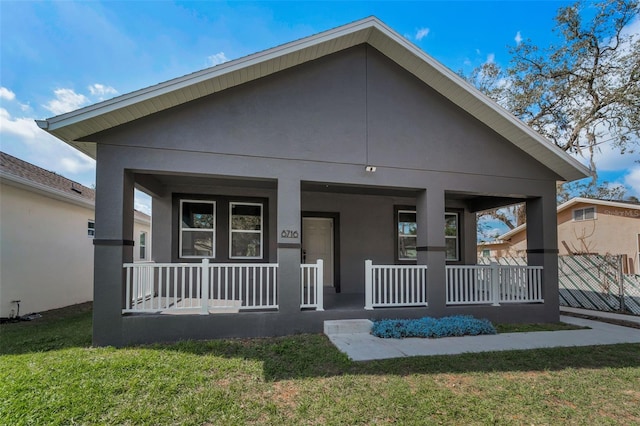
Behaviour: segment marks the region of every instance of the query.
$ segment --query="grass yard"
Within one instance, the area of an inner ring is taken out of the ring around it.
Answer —
[[[501,352],[452,356],[422,357],[359,363],[349,361],[321,335],[304,335],[282,338],[210,341],[134,347],[121,349],[90,347],[91,307],[79,306],[72,309],[48,313],[42,318],[29,323],[4,324],[0,326],[0,424],[14,425],[31,424],[171,424],[203,425],[252,424],[557,424],[640,424],[640,345],[624,345]]]

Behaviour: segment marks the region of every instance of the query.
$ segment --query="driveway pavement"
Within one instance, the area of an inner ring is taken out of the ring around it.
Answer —
[[[633,328],[586,319],[567,316],[561,316],[561,322],[588,327],[590,329],[514,333],[508,333],[493,335],[454,337],[431,339],[416,338],[394,339],[381,339],[370,334],[371,322],[366,320],[325,321],[325,333],[336,347],[355,361],[362,361],[413,356],[445,355],[466,353],[544,348],[602,345],[625,343],[640,343],[640,330]],[[630,317],[640,323],[640,318],[624,315]]]

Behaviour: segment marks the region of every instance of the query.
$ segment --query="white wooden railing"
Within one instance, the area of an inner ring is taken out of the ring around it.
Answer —
[[[427,306],[427,265],[373,265],[372,260],[365,260],[365,309],[370,310],[376,307],[426,306]]]
[[[323,311],[323,260],[319,259],[316,264],[301,264],[301,308],[314,308],[318,311]]]
[[[126,298],[123,312],[152,312],[186,310],[195,310],[204,315],[214,312],[222,312],[257,309],[278,309],[277,280],[277,264],[210,264],[207,258],[200,263],[128,263],[123,265],[125,272]]]
[[[490,265],[447,265],[446,270],[446,300],[447,305],[491,304],[495,306],[506,303],[540,303],[544,302],[542,295],[542,266],[529,266],[499,265],[494,262]]]

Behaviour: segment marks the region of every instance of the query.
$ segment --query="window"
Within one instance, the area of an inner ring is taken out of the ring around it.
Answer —
[[[484,257],[486,258],[490,257],[491,252],[490,249],[483,249],[481,253],[483,258]]]
[[[398,210],[397,215],[397,252],[398,260],[416,260],[417,256],[417,223],[415,210]],[[459,225],[459,215],[456,213],[445,213],[445,235],[446,261],[459,261],[459,235],[458,231]]]
[[[187,258],[204,258],[215,257],[215,202],[195,200],[180,200],[180,207],[181,218],[180,225],[180,245],[179,249],[180,257]]]
[[[142,260],[146,259],[146,232],[142,231],[139,236],[139,258]]]
[[[575,221],[594,220],[595,218],[595,207],[590,207],[586,208],[573,210],[573,220]]]
[[[259,203],[246,203],[230,202],[230,236],[229,240],[230,248],[230,259],[241,259],[262,258],[263,234],[263,206]]]
[[[87,236],[90,238],[94,238],[95,236],[95,221],[90,219],[88,220],[87,229]]]
[[[459,261],[458,234],[458,213],[445,213],[445,238],[446,256],[446,260],[451,261]]]
[[[417,257],[417,234],[416,211],[398,210],[398,217],[397,221],[398,225],[398,260],[415,260]]]

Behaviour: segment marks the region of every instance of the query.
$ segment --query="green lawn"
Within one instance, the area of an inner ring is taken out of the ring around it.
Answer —
[[[27,424],[191,424],[195,425],[256,424],[595,424],[640,424],[640,345],[625,345],[502,352],[453,356],[421,357],[359,363],[349,361],[321,335],[303,335],[285,338],[191,342],[120,349],[90,347],[91,308],[78,308],[52,313],[30,323],[0,325],[0,424],[14,425]]]

